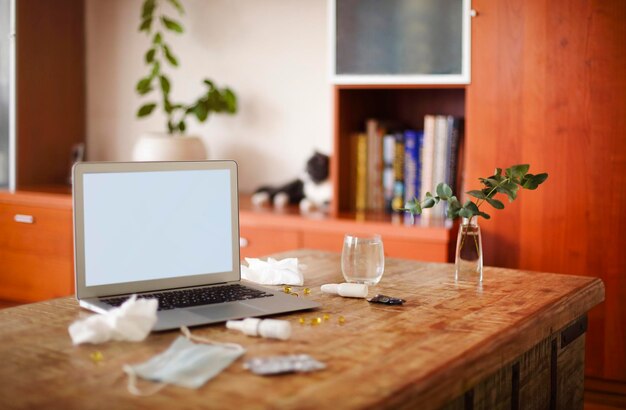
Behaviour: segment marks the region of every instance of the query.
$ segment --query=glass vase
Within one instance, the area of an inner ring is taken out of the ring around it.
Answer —
[[[482,245],[480,228],[475,217],[470,219],[464,218],[459,228],[457,239],[455,259],[455,281],[468,281],[481,283],[483,278],[483,264]]]

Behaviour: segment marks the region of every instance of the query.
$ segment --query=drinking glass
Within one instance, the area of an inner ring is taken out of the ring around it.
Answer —
[[[374,285],[380,281],[384,271],[384,257],[383,244],[380,235],[358,235],[346,234],[344,238],[342,253],[341,266],[342,272],[346,282]]]

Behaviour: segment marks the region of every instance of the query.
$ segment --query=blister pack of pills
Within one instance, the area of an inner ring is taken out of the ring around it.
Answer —
[[[302,372],[310,372],[320,370],[326,368],[325,364],[314,359],[310,356],[305,354],[274,356],[250,359],[244,363],[244,367],[254,373],[260,375],[273,375],[285,373]]]

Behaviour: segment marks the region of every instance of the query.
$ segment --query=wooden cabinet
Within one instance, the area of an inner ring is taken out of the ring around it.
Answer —
[[[626,383],[626,259],[624,251],[626,164],[626,46],[626,2],[619,0],[577,2],[574,8],[568,0],[473,0],[472,6],[479,12],[472,25],[472,82],[467,88],[466,179],[473,182],[496,167],[524,161],[531,164],[531,171],[546,171],[551,176],[537,192],[523,192],[517,201],[489,221],[481,221],[485,263],[489,265],[601,277],[606,287],[605,302],[590,312],[587,342],[586,375]],[[614,389],[610,383],[604,386],[624,395],[624,387]]]
[[[74,294],[72,212],[71,198],[67,195],[36,193],[13,193],[1,192],[0,197],[0,269],[0,299],[30,302]]]

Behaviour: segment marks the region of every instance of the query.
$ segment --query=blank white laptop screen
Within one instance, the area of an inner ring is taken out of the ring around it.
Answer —
[[[84,174],[83,179],[85,270],[85,286],[107,285],[231,271],[233,267],[231,197],[230,170],[199,170]]]

